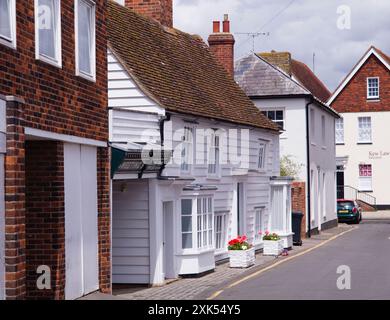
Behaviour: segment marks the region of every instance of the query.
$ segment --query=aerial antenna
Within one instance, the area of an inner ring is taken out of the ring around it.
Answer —
[[[235,33],[238,35],[247,35],[247,36],[252,38],[252,53],[255,53],[255,39],[260,36],[269,36],[270,34],[270,32],[244,32],[242,33]]]

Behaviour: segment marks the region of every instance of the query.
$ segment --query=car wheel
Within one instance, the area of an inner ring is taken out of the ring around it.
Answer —
[[[359,216],[355,218],[357,219],[354,220],[354,224],[360,224],[361,219],[360,218]]]

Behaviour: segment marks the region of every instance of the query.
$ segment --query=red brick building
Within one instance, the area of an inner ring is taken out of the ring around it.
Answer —
[[[110,291],[110,224],[108,127],[107,107],[106,34],[106,0],[18,1],[10,0],[0,7],[0,109],[0,244],[0,299],[53,299],[76,298],[95,290]]]
[[[382,208],[390,208],[390,197],[388,191],[388,182],[390,178],[390,173],[388,169],[390,164],[390,145],[387,133],[390,120],[390,57],[380,50],[374,47],[370,47],[345,78],[330,98],[329,104],[343,116],[336,124],[336,137],[338,164],[338,198],[355,198],[367,205]]]

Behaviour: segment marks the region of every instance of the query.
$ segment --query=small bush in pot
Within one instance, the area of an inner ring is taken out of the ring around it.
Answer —
[[[228,246],[229,254],[230,268],[246,268],[253,265],[255,261],[255,250],[253,246],[247,242],[247,236],[239,236],[229,241]]]
[[[264,236],[263,237],[263,244],[264,242],[263,250],[263,254],[266,255],[279,256],[283,251],[283,242],[278,234],[274,233],[269,233],[271,232],[266,231]]]

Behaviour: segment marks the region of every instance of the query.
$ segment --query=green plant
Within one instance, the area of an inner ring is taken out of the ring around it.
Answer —
[[[239,236],[229,241],[228,245],[228,250],[247,250],[251,248],[251,246],[247,241],[246,242],[247,238],[244,234],[244,236]]]
[[[275,241],[279,241],[281,239],[280,236],[275,233],[273,233],[271,234],[270,232],[266,231],[264,237],[263,235],[263,240]]]
[[[280,162],[280,175],[286,177],[292,177],[297,180],[297,177],[303,165],[298,163],[294,161],[290,155],[286,155],[281,157]]]

